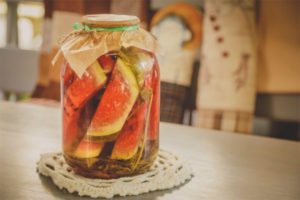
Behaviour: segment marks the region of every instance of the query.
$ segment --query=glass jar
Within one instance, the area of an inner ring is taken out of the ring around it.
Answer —
[[[77,174],[93,178],[114,178],[144,173],[149,169],[156,157],[158,150],[160,90],[159,67],[154,52],[133,46],[125,47],[121,45],[116,48],[114,46],[111,51],[100,53],[97,59],[92,62],[80,77],[75,71],[76,67],[69,65],[68,59],[64,59],[61,76],[62,103],[63,109],[63,153],[66,161]],[[89,27],[82,32],[90,32],[92,27],[101,28],[91,32],[97,32],[103,28],[108,33],[116,31],[126,32],[135,31],[129,28],[137,25],[136,18],[125,18],[114,15],[94,15],[92,16],[85,16],[83,20],[84,28]],[[129,29],[122,30],[123,26]],[[95,53],[91,47],[90,52]],[[111,45],[106,40],[106,45]],[[101,43],[101,39],[95,42]]]

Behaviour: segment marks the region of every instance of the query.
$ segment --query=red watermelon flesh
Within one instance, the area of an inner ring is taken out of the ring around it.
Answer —
[[[115,133],[121,130],[137,98],[139,92],[136,80],[134,75],[129,67],[123,63],[121,59],[118,59],[113,71],[111,78],[105,90],[87,133],[87,136],[107,136]]]
[[[116,61],[116,55],[117,57],[116,53],[108,53],[103,55],[98,58],[98,61],[103,69],[105,73],[109,73],[112,72],[113,69]]]
[[[130,119],[127,120],[118,137],[118,138],[115,143],[111,156],[112,159],[124,160],[132,158],[136,153],[137,152],[140,139],[145,130],[145,127],[147,111],[149,103],[145,102],[141,103],[141,101],[137,101],[137,105],[135,105],[133,110],[137,109],[137,110]]]
[[[75,74],[67,62],[65,60],[64,65],[64,69],[63,76],[62,76],[65,88],[66,88],[71,84],[73,80],[76,76]]]
[[[102,87],[103,87],[107,79],[107,78],[97,61],[96,61],[88,68],[87,72],[85,72],[81,78],[76,78],[73,82],[67,89],[66,94],[72,103],[72,104],[74,108],[78,108],[82,106],[86,101],[92,97],[92,95],[96,93]]]

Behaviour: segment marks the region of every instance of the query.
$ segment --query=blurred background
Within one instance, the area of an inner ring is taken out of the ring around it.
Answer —
[[[0,100],[40,104],[48,106],[59,106],[60,96],[60,66],[51,66],[51,61],[59,48],[57,41],[72,30],[73,23],[80,21],[82,15],[89,14],[107,13],[137,15],[141,20],[141,26],[151,32],[159,41],[163,49],[163,53],[159,58],[161,73],[161,121],[243,134],[250,134],[294,140],[300,141],[300,0],[221,0],[217,1],[191,0],[180,1],[172,0],[30,0],[0,0]]]

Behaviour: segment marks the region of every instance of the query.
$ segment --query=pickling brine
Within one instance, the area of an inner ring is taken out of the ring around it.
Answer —
[[[159,122],[160,90],[159,67],[154,53],[132,46],[128,47],[121,47],[119,51],[112,51],[99,56],[86,70],[81,77],[77,76],[66,60],[63,65],[61,78],[62,92],[63,118],[63,150],[65,159],[75,172],[86,177],[99,178],[113,178],[138,174],[146,172],[150,167],[157,156],[159,141]]]

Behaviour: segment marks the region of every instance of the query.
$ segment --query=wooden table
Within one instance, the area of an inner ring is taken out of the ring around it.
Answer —
[[[138,196],[134,196],[126,199],[165,199],[169,200],[232,199],[276,199],[281,200],[300,199],[300,143],[268,138],[219,132],[165,123],[161,123],[161,147],[183,156],[188,159],[196,175],[187,183],[174,189],[150,193]],[[56,188],[49,179],[38,175],[34,169],[41,153],[61,151],[61,129],[60,110],[56,108],[45,107],[22,103],[12,103],[0,102],[0,199],[45,199],[88,199],[65,193]]]

